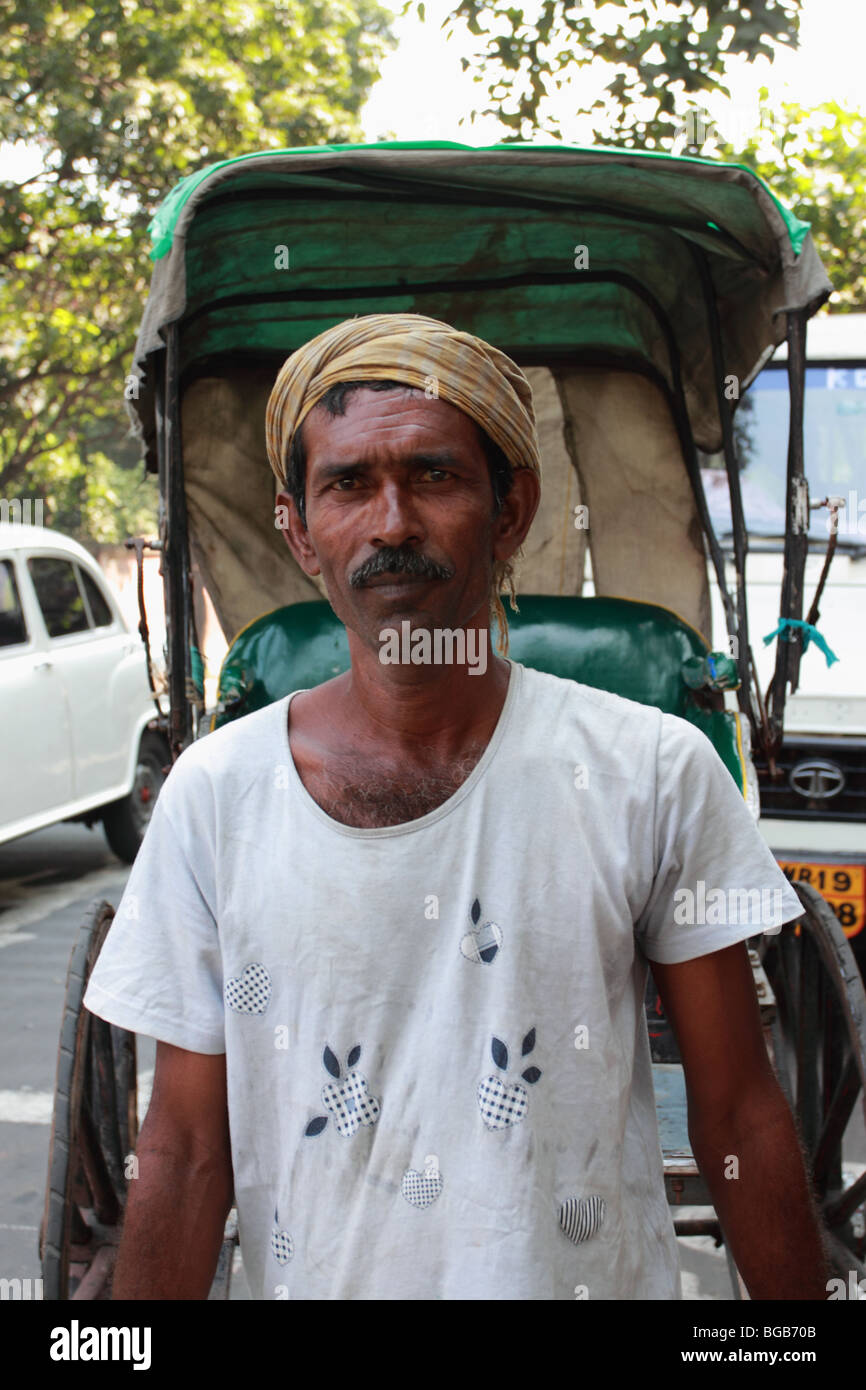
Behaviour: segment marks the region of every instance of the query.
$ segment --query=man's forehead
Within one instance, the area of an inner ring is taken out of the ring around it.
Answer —
[[[407,453],[434,449],[474,454],[481,451],[481,437],[475,421],[451,403],[427,395],[419,388],[398,386],[384,390],[371,390],[365,387],[354,388],[343,401],[344,414],[331,415],[321,401],[310,410],[304,422],[304,437],[309,463],[325,448],[332,458],[335,450],[356,452],[366,444]]]

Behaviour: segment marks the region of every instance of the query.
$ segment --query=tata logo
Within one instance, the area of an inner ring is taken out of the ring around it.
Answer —
[[[812,759],[796,763],[789,775],[790,785],[797,794],[807,800],[828,800],[838,795],[845,787],[845,775],[835,763],[821,759]]]

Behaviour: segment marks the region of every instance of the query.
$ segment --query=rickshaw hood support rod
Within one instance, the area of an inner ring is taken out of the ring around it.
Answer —
[[[762,743],[764,731],[755,703],[748,628],[746,589],[746,558],[748,551],[748,538],[743,506],[737,455],[733,431],[733,405],[725,396],[726,371],[720,321],[712,276],[705,253],[691,242],[689,248],[700,279],[707,315],[713,360],[714,382],[729,490],[732,522],[734,557],[737,584],[736,605],[736,628],[731,634],[737,641],[736,659],[740,677],[740,685],[737,695],[741,710],[748,717],[756,743]]]
[[[780,604],[780,618],[802,619],[805,566],[808,548],[809,509],[808,502],[808,486],[804,473],[804,442],[803,433],[807,310],[785,306],[775,311],[787,313],[788,375],[790,405],[786,503],[786,526],[783,575]],[[789,629],[786,640],[778,640],[775,670],[768,697],[771,728],[777,743],[781,742],[784,710],[788,685],[793,694],[797,689],[802,648],[802,632],[798,629]]]
[[[158,437],[161,497],[166,499],[164,512],[160,516],[160,538],[162,542],[162,574],[165,591],[170,710],[170,747],[173,762],[192,740],[193,731],[187,693],[191,672],[190,646],[191,614],[187,517],[183,470],[179,399],[179,358],[178,323],[166,325],[166,349],[163,374],[158,374]]]

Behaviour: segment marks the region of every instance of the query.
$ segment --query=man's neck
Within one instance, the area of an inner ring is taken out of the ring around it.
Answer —
[[[435,763],[460,756],[469,744],[490,740],[507,696],[510,669],[507,661],[491,655],[483,672],[466,664],[388,665],[381,662],[350,634],[351,670],[338,682],[334,682],[338,718],[343,729],[352,730],[362,745],[386,747],[397,760],[403,753],[413,760],[426,753]]]
[[[295,767],[307,791],[332,818],[354,827],[391,826],[421,817],[444,803],[465,781],[484,754],[500,718],[508,691],[511,674],[508,662],[495,657],[482,675],[473,676],[463,667],[390,667],[381,673],[356,658],[347,674],[294,697],[289,710],[289,739]]]

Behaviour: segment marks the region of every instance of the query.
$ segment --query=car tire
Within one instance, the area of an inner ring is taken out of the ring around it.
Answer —
[[[129,864],[133,862],[142,843],[158,795],[167,774],[163,770],[170,762],[170,754],[167,744],[159,734],[147,729],[142,736],[139,748],[133,787],[129,794],[106,807],[103,816],[103,826],[109,846],[120,859]]]

